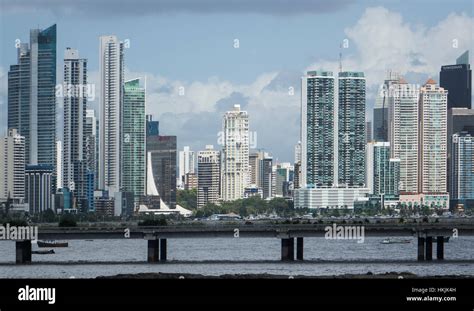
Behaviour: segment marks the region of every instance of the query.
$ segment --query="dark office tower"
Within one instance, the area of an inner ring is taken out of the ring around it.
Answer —
[[[197,207],[200,208],[210,203],[217,204],[220,198],[220,162],[221,164],[220,155],[220,151],[214,150],[212,145],[207,145],[205,150],[198,152],[198,157],[197,200]]]
[[[12,65],[8,74],[8,127],[18,129],[20,135],[25,136],[25,159],[27,164],[42,164],[55,166],[56,158],[56,99],[55,95],[56,79],[56,24],[44,30],[34,29],[30,31],[30,44],[22,43],[18,45],[18,60],[17,65]]]
[[[338,75],[338,159],[336,163],[338,166],[338,184],[350,186],[363,186],[365,183],[365,147],[366,143],[365,120],[366,96],[366,81],[363,72],[340,72]]]
[[[43,164],[37,165],[26,165],[25,172],[25,201],[29,206],[29,214],[38,214],[52,208],[52,191],[54,182],[52,181],[52,177],[54,170],[54,166]]]
[[[146,144],[147,152],[151,159],[151,163],[154,180],[158,193],[162,200],[168,207],[172,209],[176,207],[176,182],[177,140],[177,136],[165,136],[155,135],[158,131],[158,124],[153,122],[151,116],[147,116],[147,131]],[[153,131],[149,132],[150,127]],[[150,171],[148,168],[147,172]]]
[[[262,189],[263,193],[263,199],[271,199],[274,195],[273,191],[272,174],[272,165],[273,161],[272,157],[267,154],[264,153],[264,154],[261,160],[259,160],[260,164],[259,165],[259,181],[258,186]]]
[[[384,142],[388,141],[388,120],[390,87],[399,80],[398,74],[390,71],[387,73],[387,77],[379,91],[379,94],[377,95],[375,104],[373,112],[373,141]]]
[[[472,73],[469,62],[469,51],[465,51],[456,61],[456,65],[447,65],[441,67],[440,76],[440,86],[448,91],[448,109],[456,107],[471,108],[471,94]]]

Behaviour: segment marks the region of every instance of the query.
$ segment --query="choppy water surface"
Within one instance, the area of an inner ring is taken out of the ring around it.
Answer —
[[[365,238],[365,243],[358,243],[354,240],[327,240],[323,238],[304,238],[304,257],[306,262],[280,263],[281,240],[265,238],[225,238],[203,239],[168,239],[168,263],[146,264],[147,244],[146,240],[96,240],[92,241],[70,240],[68,248],[55,248],[56,254],[48,255],[33,255],[33,262],[38,264],[26,265],[15,265],[15,243],[11,241],[0,241],[0,278],[93,278],[99,276],[127,273],[146,273],[155,272],[178,273],[189,273],[209,275],[261,273],[291,275],[335,275],[395,272],[409,272],[424,276],[445,275],[474,275],[474,237],[460,237],[445,243],[445,262],[439,263],[434,260],[428,263],[416,261],[417,243],[413,237],[410,244],[381,244],[382,238]],[[433,247],[433,259],[436,254],[436,243]],[[37,245],[33,245],[33,250],[37,249]]]

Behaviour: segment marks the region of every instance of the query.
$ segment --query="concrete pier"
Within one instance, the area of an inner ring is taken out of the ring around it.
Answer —
[[[296,239],[297,243],[296,258],[298,260],[303,260],[303,248],[304,244],[303,237],[297,237]]]
[[[432,256],[433,238],[431,236],[427,236],[429,237],[426,237],[425,255],[425,260],[430,261],[432,260]]]
[[[19,264],[31,263],[32,257],[32,249],[31,240],[26,240],[22,241],[16,241],[16,263]]]
[[[423,237],[418,237],[418,253],[417,260],[420,261],[424,261],[425,259],[425,238]]]
[[[159,240],[157,239],[150,239],[152,240],[148,240],[148,255],[147,260],[149,263],[158,262],[159,260],[159,253],[160,247]]]
[[[167,239],[160,239],[160,261],[166,261],[167,259]]]
[[[294,238],[282,238],[281,241],[281,260],[284,261],[293,261],[294,259]]]
[[[438,236],[437,239],[437,260],[444,260],[444,236]]]

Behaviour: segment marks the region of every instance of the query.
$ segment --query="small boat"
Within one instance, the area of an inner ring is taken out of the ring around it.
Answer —
[[[411,243],[411,241],[407,239],[400,239],[402,240],[387,238],[380,242],[382,244],[402,244]]]
[[[49,254],[55,254],[55,253],[54,249],[50,249],[52,250],[36,251],[32,251],[32,254],[38,254],[42,255]]]
[[[52,247],[68,247],[68,242],[49,241],[48,241],[38,241],[37,243],[39,248]]]

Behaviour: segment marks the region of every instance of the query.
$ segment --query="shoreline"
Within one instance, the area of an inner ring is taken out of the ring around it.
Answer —
[[[264,280],[273,279],[474,279],[474,276],[464,275],[445,275],[421,276],[408,272],[390,272],[375,274],[369,271],[365,274],[348,274],[324,276],[296,275],[284,275],[263,273],[261,274],[226,274],[214,276],[210,275],[183,273],[184,274],[174,273],[147,273],[125,274],[120,274],[109,276],[99,276],[94,279],[178,279],[249,279],[266,279]]]

